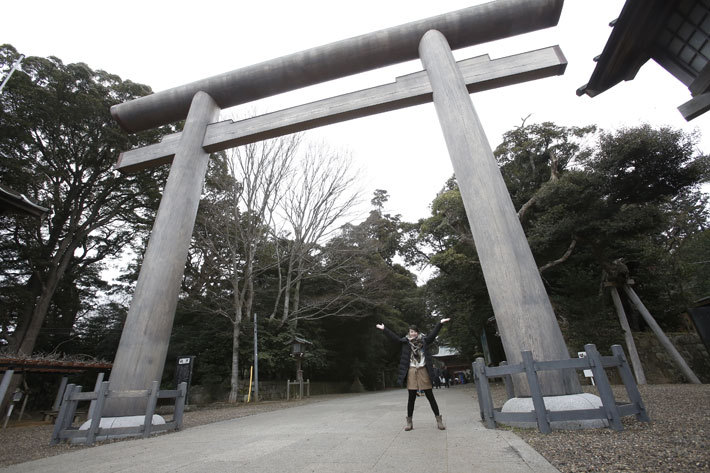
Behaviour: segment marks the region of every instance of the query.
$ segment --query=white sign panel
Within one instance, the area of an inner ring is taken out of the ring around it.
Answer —
[[[586,369],[584,370],[583,370],[585,377],[589,378],[593,378],[593,375],[592,370]],[[583,352],[578,352],[578,357],[581,358],[586,358],[587,356],[586,352],[582,351]]]

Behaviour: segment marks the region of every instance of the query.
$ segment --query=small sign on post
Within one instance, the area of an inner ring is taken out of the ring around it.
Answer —
[[[175,381],[176,386],[179,386],[181,382],[186,382],[186,389],[185,404],[187,404],[189,389],[191,385],[191,380],[194,363],[195,356],[179,356],[177,359],[177,364],[176,368]]]
[[[592,385],[595,385],[593,373],[591,369],[584,369],[583,372],[585,377],[590,379]],[[580,351],[582,352],[578,352],[578,358],[586,358],[588,354],[584,351]]]

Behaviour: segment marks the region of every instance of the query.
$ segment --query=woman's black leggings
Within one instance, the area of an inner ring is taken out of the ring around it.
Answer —
[[[407,417],[413,417],[414,407],[417,395],[417,390],[408,390],[409,395],[407,409]],[[426,389],[428,390],[423,390],[430,404],[432,410],[435,416],[439,416],[440,415],[438,406],[433,394],[432,389]]]

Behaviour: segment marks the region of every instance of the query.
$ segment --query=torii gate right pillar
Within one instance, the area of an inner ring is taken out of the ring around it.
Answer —
[[[560,360],[569,358],[569,354],[526,238],[492,151],[472,103],[460,71],[456,65],[447,40],[439,31],[431,30],[424,35],[419,46],[419,53],[431,83],[434,102],[460,190],[505,351],[509,364],[522,362],[521,350],[530,350],[537,360]],[[549,396],[581,393],[581,388],[574,370],[539,372],[542,395]],[[521,374],[513,379],[517,396],[529,395],[528,386]]]

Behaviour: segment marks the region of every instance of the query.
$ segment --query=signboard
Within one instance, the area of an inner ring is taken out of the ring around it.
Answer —
[[[194,362],[195,356],[179,356],[177,359],[177,363],[175,375],[175,385],[178,386],[182,382],[186,382],[187,385],[186,402],[187,405],[187,401],[191,382],[192,373]]]

